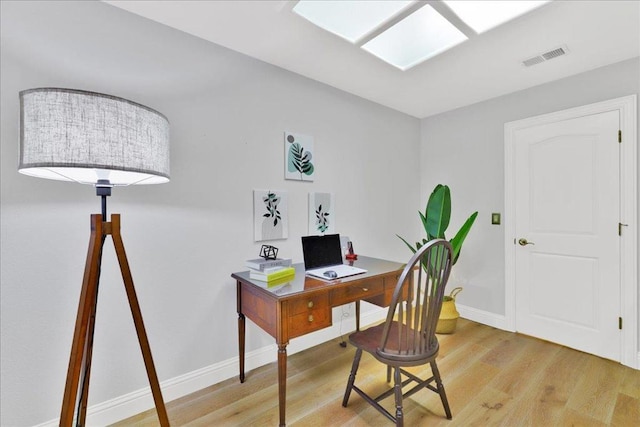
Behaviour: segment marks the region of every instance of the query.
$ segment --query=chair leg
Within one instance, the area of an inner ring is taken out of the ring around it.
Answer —
[[[362,354],[362,349],[358,348],[356,351],[353,362],[351,372],[349,377],[342,404],[343,407],[346,407],[352,390],[354,385],[356,375],[359,365]]]
[[[401,369],[398,367],[394,367],[394,387],[395,395],[396,413],[395,415],[396,427],[403,427],[403,395],[402,390]]]
[[[446,415],[447,419],[452,419],[452,416],[447,397],[446,396],[445,389],[441,379],[439,371],[436,363],[434,359],[430,363],[433,374],[437,384],[438,393],[440,396]]]
[[[391,381],[391,369],[392,369],[390,365],[387,365],[387,383],[390,383]]]

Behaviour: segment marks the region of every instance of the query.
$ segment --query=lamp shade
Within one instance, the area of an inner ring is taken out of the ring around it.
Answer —
[[[169,122],[165,116],[154,110],[132,101],[104,94],[70,89],[52,88],[37,88],[20,92],[20,104],[21,120],[19,172],[36,177],[90,184],[107,181],[112,186],[165,183],[169,181]]]

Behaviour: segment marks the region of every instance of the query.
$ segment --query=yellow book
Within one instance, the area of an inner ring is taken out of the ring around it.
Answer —
[[[294,279],[295,275],[291,275],[282,278],[271,280],[267,282],[262,282],[266,284],[267,288],[274,288],[281,289],[284,287],[281,285],[285,285],[284,288],[285,286],[290,284],[293,279]]]
[[[270,269],[264,272],[250,270],[250,278],[256,280],[270,282],[280,279],[288,278],[292,278],[295,274],[295,268],[291,267],[282,267],[275,269]]]

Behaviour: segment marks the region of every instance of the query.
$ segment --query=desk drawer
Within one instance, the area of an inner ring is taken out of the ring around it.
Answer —
[[[392,276],[388,276],[384,278],[384,292],[369,298],[364,298],[364,300],[370,303],[377,305],[381,307],[387,307],[390,305],[400,273],[396,274],[398,275]],[[405,300],[406,298],[407,292],[406,288],[404,294]]]
[[[338,288],[331,291],[330,297],[331,305],[336,306],[346,304],[358,300],[365,299],[372,296],[382,294],[384,291],[384,282],[383,278],[374,278],[365,282],[355,285]]]
[[[292,338],[296,337],[331,326],[331,310],[328,306],[324,308],[309,310],[303,313],[291,315],[288,320],[289,337]]]
[[[288,323],[289,337],[292,338],[327,327],[331,325],[331,309],[329,305],[329,297],[327,293],[301,297],[288,301]]]
[[[291,315],[295,315],[305,313],[310,313],[312,310],[325,309],[329,307],[329,297],[327,293],[323,294],[301,298],[296,299],[289,302],[289,311]]]

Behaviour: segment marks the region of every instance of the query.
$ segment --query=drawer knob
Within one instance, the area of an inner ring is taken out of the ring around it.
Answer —
[[[314,318],[313,319],[313,315],[309,315],[308,317],[308,321],[311,322],[313,322]]]
[[[309,301],[308,304],[308,308],[313,308],[314,304],[313,301]]]
[[[369,289],[367,288],[363,288],[361,289],[365,292],[368,292]]]

